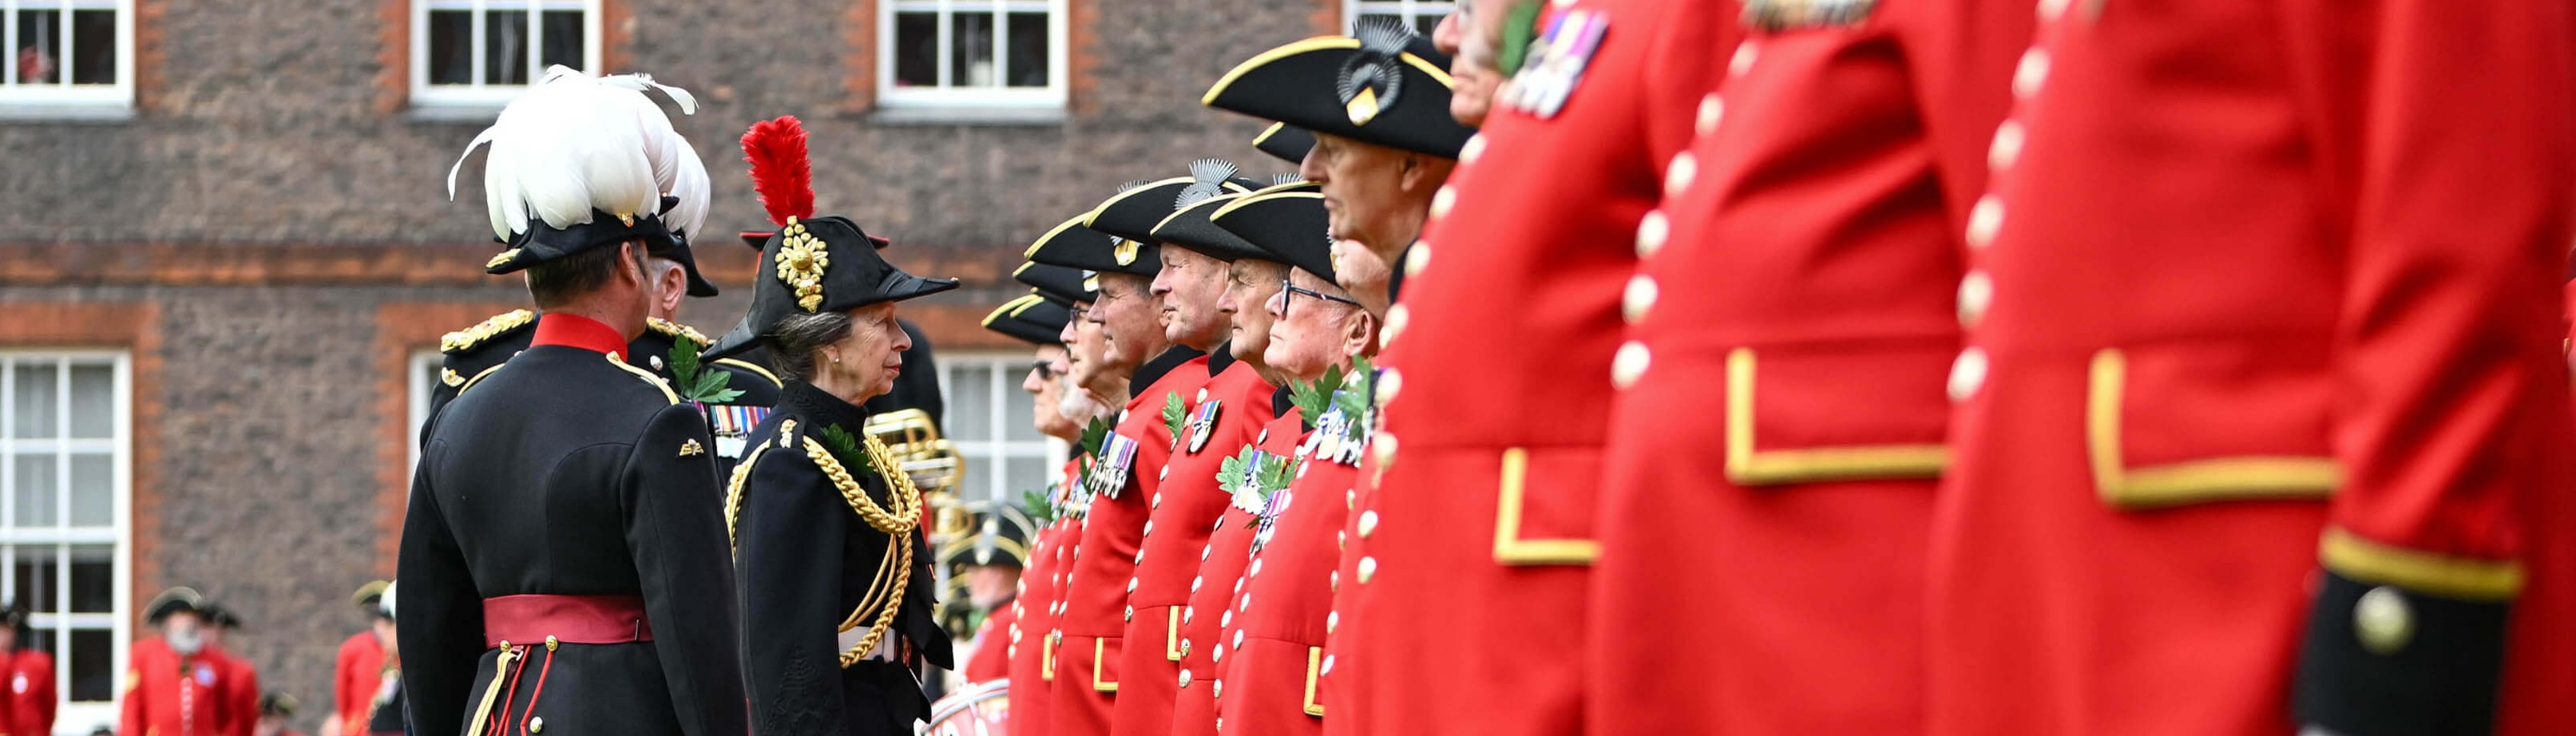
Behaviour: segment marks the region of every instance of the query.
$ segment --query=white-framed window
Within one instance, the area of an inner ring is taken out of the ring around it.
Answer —
[[[993,500],[1016,504],[1027,491],[1040,490],[1046,485],[1069,449],[1062,441],[1039,434],[1032,423],[1034,400],[1020,385],[1033,364],[1033,353],[1025,351],[941,353],[937,357],[945,399],[945,415],[941,421],[943,436],[953,442],[967,465],[957,493],[960,501]]]
[[[550,65],[561,64],[595,74],[601,73],[602,0],[411,0],[410,100],[417,106],[500,106],[511,100]]]
[[[417,467],[422,430],[429,416],[431,394],[439,384],[444,363],[442,354],[432,349],[412,353],[408,359],[406,391],[407,419],[408,426],[407,435],[406,488],[413,468]]]
[[[130,108],[133,100],[134,0],[0,0],[0,39],[6,39],[9,57],[0,67],[0,107],[15,112],[42,112],[47,108],[85,107],[104,108]]]
[[[1456,3],[1450,0],[1343,0],[1343,13],[1345,30],[1356,27],[1357,23],[1371,18],[1384,17],[1402,21],[1424,36],[1430,36],[1440,21],[1456,9]]]
[[[0,592],[31,609],[31,646],[51,652],[56,661],[56,689],[62,701],[57,722],[72,731],[114,722],[131,630],[131,378],[128,357],[119,351],[0,351]]]
[[[1065,104],[1066,48],[1066,0],[882,0],[878,3],[877,86],[880,104],[890,107],[1012,108],[1060,108]]]

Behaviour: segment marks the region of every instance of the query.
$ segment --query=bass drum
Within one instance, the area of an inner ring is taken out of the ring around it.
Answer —
[[[1008,736],[1010,705],[1007,678],[973,685],[944,697],[932,705],[931,717],[918,733],[928,736]]]

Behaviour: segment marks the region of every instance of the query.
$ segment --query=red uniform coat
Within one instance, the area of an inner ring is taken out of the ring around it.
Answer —
[[[1002,605],[990,612],[977,631],[974,640],[975,649],[961,673],[969,684],[978,684],[1007,678],[1009,674],[1009,637],[1016,627],[1016,599],[1011,603]]]
[[[1361,420],[1328,411],[1313,431],[1305,433],[1293,454],[1300,461],[1292,480],[1268,504],[1274,510],[1266,540],[1258,536],[1230,612],[1233,629],[1212,653],[1224,670],[1217,699],[1220,733],[1232,736],[1261,736],[1320,733],[1327,711],[1320,697],[1320,676],[1329,669],[1324,653],[1327,636],[1338,614],[1332,613],[1333,577],[1342,546],[1338,541],[1357,477],[1360,452],[1356,440],[1344,451],[1347,422]]]
[[[129,655],[129,667],[118,726],[118,736],[220,736],[237,715],[222,696],[226,687],[218,660],[203,656],[183,657],[171,649],[163,639],[156,637],[136,642]],[[255,720],[255,713],[238,717]]]
[[[222,732],[226,736],[250,736],[256,725],[260,692],[255,666],[245,659],[225,649],[208,647],[208,656],[219,663],[219,677],[227,720]]]
[[[1037,532],[1012,608],[1017,613],[1009,631],[1010,691],[1013,736],[1032,736],[1047,733],[1052,725],[1050,708],[1055,650],[1052,643],[1060,613],[1062,576],[1072,547],[1079,541],[1079,527],[1068,510]],[[1081,460],[1077,458],[1065,464],[1064,477],[1053,492],[1058,499],[1075,498],[1069,485],[1077,480]]]
[[[1149,500],[1150,514],[1135,568],[1136,590],[1127,597],[1129,610],[1124,641],[1132,643],[1124,652],[1111,732],[1117,736],[1165,736],[1171,731],[1180,662],[1181,616],[1216,522],[1229,506],[1231,496],[1219,488],[1217,472],[1225,459],[1236,455],[1274,417],[1270,399],[1275,389],[1248,364],[1211,354],[1209,365],[1217,373],[1185,400],[1186,418],[1160,487]]]
[[[1923,579],[1935,479],[1946,461],[1944,379],[1961,342],[1955,301],[1964,253],[1957,229],[1984,185],[1988,141],[2008,104],[2006,81],[2034,23],[2026,0],[1912,0],[1807,27],[1749,28],[1699,121],[1701,136],[1667,178],[1674,185],[1658,212],[1670,233],[1631,284],[1629,370],[1620,374],[1592,600],[1590,730],[1597,734],[1653,732],[1745,734],[1920,733],[1923,717]]]
[[[1184,657],[1170,733],[1174,736],[1215,736],[1218,732],[1216,693],[1224,670],[1214,655],[1219,643],[1230,641],[1237,617],[1230,610],[1251,556],[1251,546],[1257,530],[1259,506],[1247,498],[1230,505],[1217,522],[1203,552],[1183,619],[1185,630],[1180,649]],[[1291,406],[1264,426],[1253,438],[1262,452],[1279,457],[1292,456],[1303,432],[1299,410]],[[1208,616],[1195,615],[1200,610],[1210,611]]]
[[[344,640],[337,654],[334,679],[334,715],[342,725],[342,734],[364,734],[374,700],[378,692],[384,668],[384,652],[382,644],[373,631],[362,631]]]
[[[13,736],[45,736],[51,734],[59,703],[55,682],[54,661],[49,653],[27,647],[5,655],[5,672],[0,672],[8,687],[5,711],[7,733]]]
[[[1081,554],[1073,557],[1064,586],[1065,606],[1057,655],[1059,681],[1067,685],[1051,691],[1052,733],[1062,736],[1106,736],[1110,730],[1114,697],[1120,686],[1119,670],[1128,594],[1136,589],[1136,558],[1141,548],[1152,497],[1160,489],[1162,470],[1171,455],[1172,435],[1160,415],[1168,394],[1188,398],[1209,378],[1204,357],[1191,358],[1154,377],[1153,367],[1179,354],[1177,349],[1139,369],[1134,383],[1145,384],[1126,405],[1110,442],[1129,441],[1132,455],[1106,448],[1098,462],[1127,476],[1119,490],[1092,494],[1082,525]]]
[[[2567,733],[2576,728],[2569,564],[2567,381],[2554,324],[2576,193],[2569,79],[2570,7],[2564,2],[2451,3],[2434,0],[2113,0],[2041,3],[2040,41],[2017,66],[2011,120],[2027,140],[1997,147],[1994,192],[1963,232],[1993,294],[1952,374],[1954,463],[1935,518],[1929,635],[1933,734],[2290,734],[2304,720],[2347,734],[2477,733],[2499,705],[2501,733]],[[2492,701],[2497,656],[2505,659],[2502,701]]]
[[[1353,569],[1374,568],[1373,574],[1343,579],[1345,617],[1363,619],[1335,647],[1347,679],[1334,689],[1367,694],[1357,709],[1328,718],[1336,732],[1374,734],[1461,733],[1556,736],[1580,730],[1584,605],[1612,390],[1609,378],[1621,331],[1620,298],[1638,263],[1633,245],[1640,220],[1658,199],[1665,159],[1687,143],[1706,75],[1701,64],[1667,60],[1725,52],[1732,36],[1722,23],[1676,21],[1734,18],[1731,3],[1713,0],[1671,9],[1640,1],[1589,5],[1607,24],[1589,67],[1555,116],[1545,119],[1497,105],[1432,206],[1425,237],[1410,256],[1402,299],[1386,316],[1378,391],[1383,427],[1372,441],[1380,488],[1357,513],[1375,512],[1381,528],[1349,546]]]

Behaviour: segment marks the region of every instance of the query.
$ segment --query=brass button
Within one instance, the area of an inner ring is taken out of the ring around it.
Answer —
[[[1472,135],[1462,146],[1457,160],[1461,165],[1473,163],[1481,154],[1487,144],[1481,133]]]
[[[1194,577],[1190,587],[1191,593],[1198,593],[1203,584],[1204,575],[1198,577]]]
[[[1380,344],[1382,348],[1396,340],[1409,322],[1409,308],[1403,304],[1395,304],[1390,307],[1386,315],[1386,321],[1381,331]]]
[[[1947,393],[1952,402],[1965,402],[1974,397],[1986,379],[1988,368],[1987,354],[1979,347],[1971,346],[1964,349],[1955,361],[1947,382]]]
[[[1651,361],[1651,351],[1642,341],[1630,340],[1622,345],[1615,354],[1612,369],[1612,380],[1615,388],[1624,390],[1634,385],[1647,370]]]
[[[1208,391],[1204,388],[1199,388],[1195,395],[1194,403],[1204,403],[1208,397]]]
[[[1664,179],[1664,193],[1666,197],[1677,197],[1688,189],[1695,179],[1697,166],[1695,155],[1687,150],[1675,155],[1669,163]]]
[[[2380,586],[2365,592],[2356,602],[2354,609],[2354,628],[2357,639],[2366,650],[2382,656],[2392,655],[2403,649],[2411,640],[2415,628],[2411,607],[2401,592],[2392,587]]]
[[[1362,513],[1358,526],[1360,537],[1365,540],[1372,535],[1379,522],[1378,513],[1372,509]]]
[[[2010,168],[2016,162],[2026,138],[2026,132],[2023,126],[2016,120],[2007,119],[1998,126],[1990,146],[1989,155],[1989,167],[1997,172]]]
[[[2037,8],[2039,20],[2044,23],[2052,22],[2061,17],[2071,0],[2040,0]]]
[[[1382,472],[1384,468],[1393,464],[1397,455],[1397,437],[1390,433],[1379,433],[1371,442],[1377,460]]]
[[[1713,92],[1704,96],[1699,104],[1695,118],[1694,130],[1697,135],[1706,136],[1714,131],[1722,118],[1724,109],[1723,97]]]
[[[1245,637],[1243,632],[1239,630],[1235,632],[1232,641],[1231,646],[1239,650],[1243,643]]]
[[[1183,612],[1182,623],[1186,625],[1191,623],[1194,616],[1194,606],[1185,606]]]
[[[527,731],[530,733],[536,733],[541,732],[544,728],[544,721],[542,717],[531,716],[527,725]]]
[[[1455,190],[1451,187],[1445,184],[1435,193],[1429,212],[1430,217],[1434,219],[1444,218],[1455,205],[1457,197]]]
[[[1130,594],[1134,593],[1138,586],[1138,580],[1131,577],[1131,578],[1126,587],[1126,592]]]
[[[1337,627],[1338,619],[1338,610],[1328,613],[1326,632],[1331,635]]]
[[[1983,270],[1970,270],[1965,275],[1960,284],[1957,296],[1957,306],[1959,319],[1963,327],[1974,328],[1991,305],[1995,293],[1992,278]]]
[[[1335,655],[1327,655],[1323,661],[1318,674],[1329,674],[1333,668],[1335,660]]]
[[[1393,401],[1399,393],[1402,381],[1401,374],[1396,368],[1385,368],[1375,380],[1374,387],[1377,401],[1382,405]]]
[[[1135,616],[1135,611],[1132,605],[1131,605],[1124,608],[1124,620],[1132,622]]]
[[[2050,69],[2050,58],[2043,49],[2033,47],[2025,52],[2017,64],[2012,82],[2012,90],[2020,99],[2028,99],[2034,96],[2044,84]]]
[[[2003,203],[1997,195],[1990,193],[1981,197],[1972,208],[1965,235],[1965,243],[1973,249],[1982,249],[1990,245],[1998,234],[2005,215]]]
[[[1363,557],[1360,561],[1357,568],[1357,579],[1360,584],[1367,584],[1373,578],[1377,565],[1373,557]]]
[[[1758,56],[1757,42],[1746,41],[1739,44],[1729,63],[1729,74],[1740,76],[1748,73]]]
[[[1192,681],[1192,674],[1190,670],[1185,669],[1180,672],[1178,679],[1178,687],[1185,689],[1191,685]]]
[[[1653,257],[1665,243],[1669,235],[1669,222],[1666,215],[1660,210],[1652,210],[1645,214],[1639,222],[1635,240],[1635,252],[1640,259]]]
[[[1256,557],[1250,564],[1247,570],[1247,576],[1257,576],[1262,568],[1262,559]]]
[[[1631,276],[1623,293],[1622,304],[1622,316],[1627,323],[1632,325],[1640,323],[1650,311],[1659,296],[1659,289],[1656,281],[1651,277],[1642,273]]]
[[[1233,611],[1229,610],[1222,615],[1220,622],[1220,627],[1230,627],[1233,614]]]
[[[1410,249],[1405,259],[1404,268],[1404,275],[1408,278],[1418,277],[1427,266],[1430,256],[1430,246],[1426,243],[1418,243]]]

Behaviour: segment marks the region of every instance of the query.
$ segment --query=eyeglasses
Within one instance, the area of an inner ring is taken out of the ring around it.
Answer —
[[[1031,369],[1041,381],[1048,381],[1056,378],[1056,372],[1053,368],[1051,361],[1042,359],[1033,361]]]
[[[1364,307],[1361,303],[1351,299],[1322,293],[1317,291],[1295,286],[1290,279],[1283,278],[1281,284],[1282,293],[1281,300],[1281,316],[1285,316],[1295,296],[1305,296],[1323,301],[1340,303],[1355,307]]]

